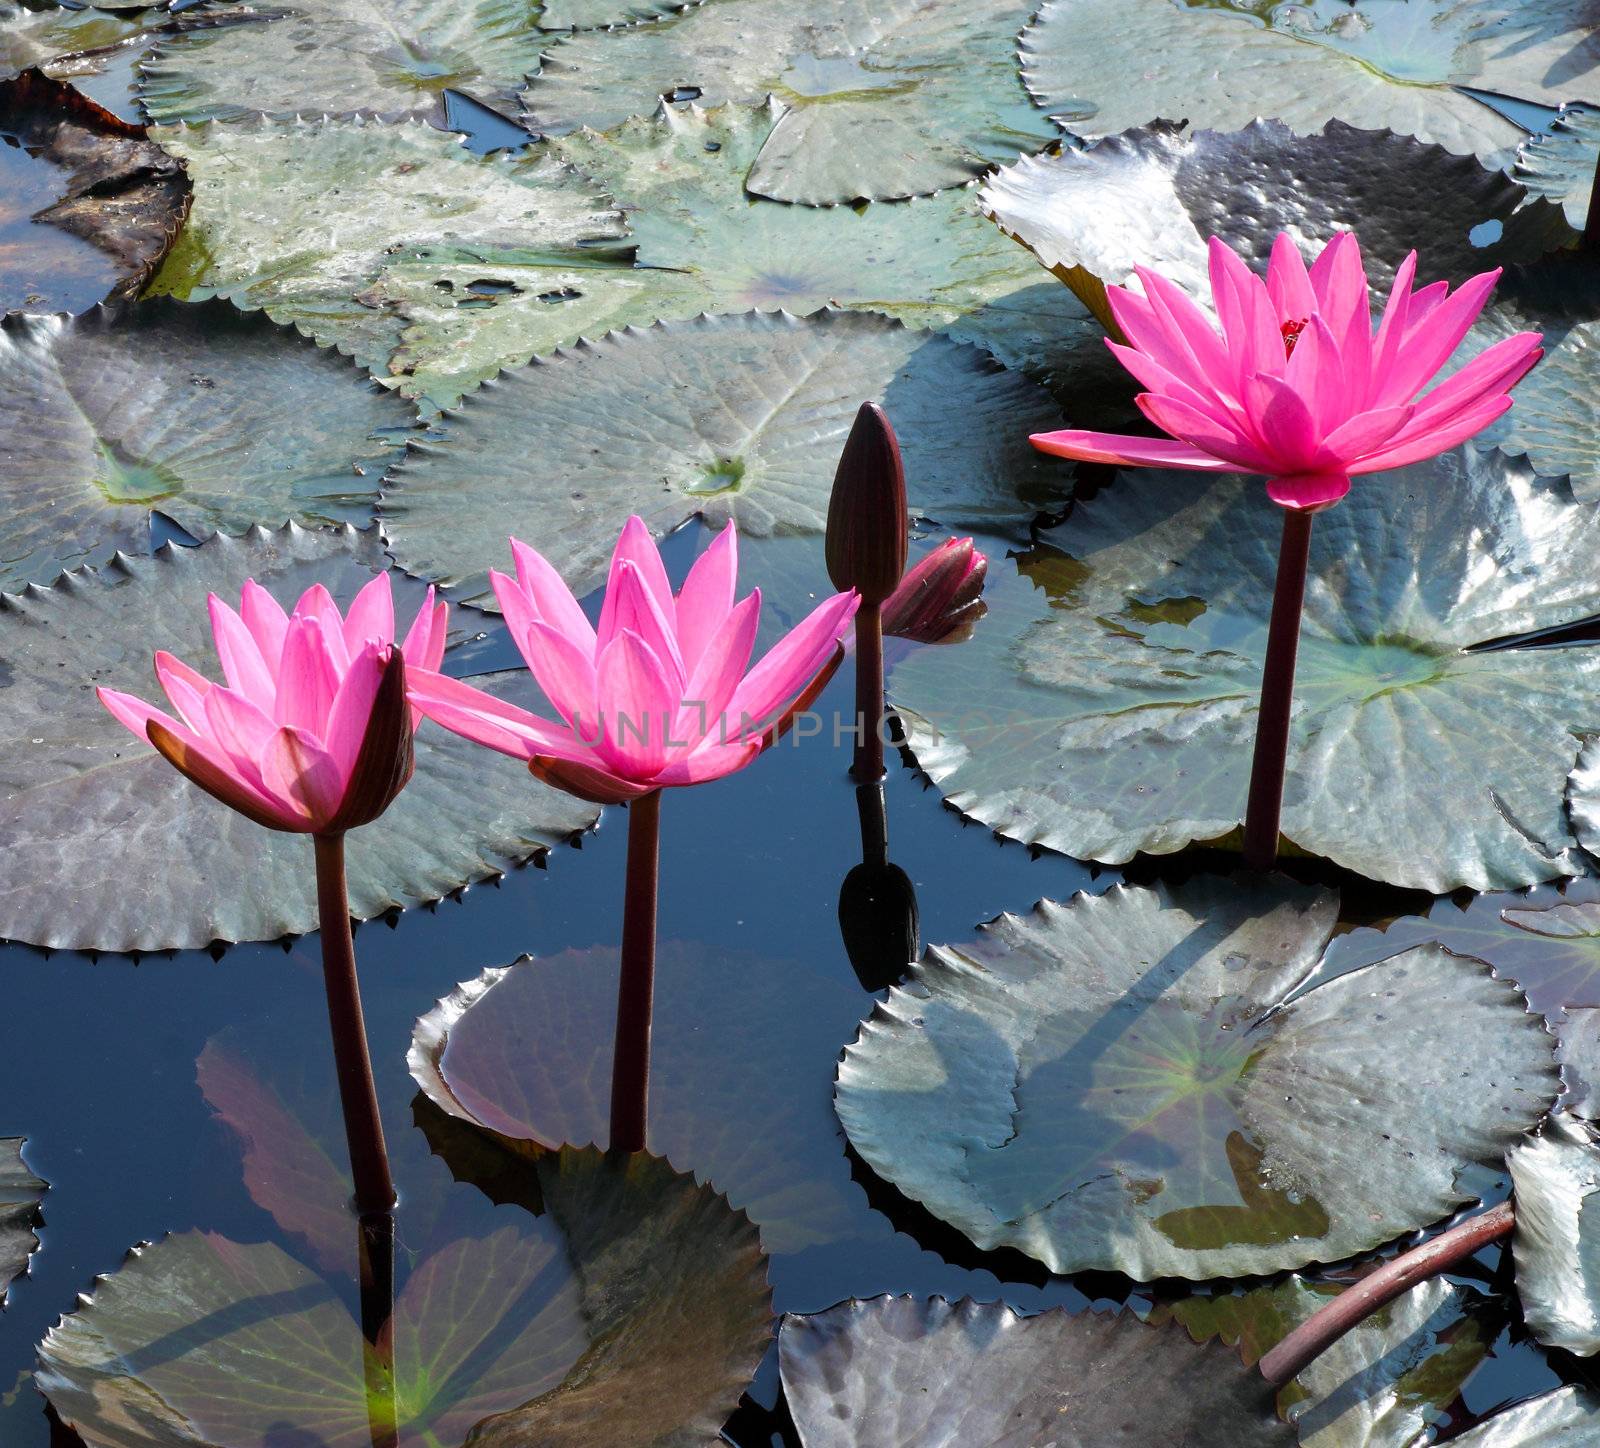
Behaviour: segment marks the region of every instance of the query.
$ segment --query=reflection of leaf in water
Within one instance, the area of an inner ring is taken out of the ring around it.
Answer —
[[[39,1243],[34,1229],[40,1223],[39,1204],[48,1185],[28,1168],[23,1156],[24,1138],[0,1138],[0,1309],[5,1306],[10,1285],[25,1270]]]

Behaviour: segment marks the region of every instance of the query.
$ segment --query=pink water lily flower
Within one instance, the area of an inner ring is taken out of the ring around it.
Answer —
[[[1500,274],[1499,269],[1474,276],[1452,294],[1442,280],[1415,292],[1416,253],[1401,263],[1376,331],[1372,325],[1366,276],[1355,235],[1342,232],[1329,241],[1309,271],[1288,234],[1277,236],[1264,281],[1220,240],[1210,240],[1210,283],[1219,329],[1180,287],[1145,268],[1136,269],[1145,295],[1120,287],[1107,288],[1112,314],[1130,345],[1109,344],[1124,366],[1147,388],[1136,403],[1171,441],[1070,429],[1033,436],[1035,446],[1060,456],[1119,464],[1266,474],[1270,498],[1288,509],[1319,509],[1348,493],[1351,475],[1398,467],[1437,455],[1474,435],[1510,407],[1509,389],[1540,359],[1540,333],[1523,332],[1491,346],[1448,380],[1424,392],[1481,312]]]
[[[841,656],[840,641],[860,603],[854,591],[830,596],[747,671],[759,624],[760,589],[736,602],[737,534],[730,523],[695,563],[675,598],[656,545],[642,519],[632,517],[623,529],[614,552],[598,628],[591,624],[558,572],[536,551],[512,538],[516,578],[492,571],[490,579],[514,641],[561,720],[545,719],[439,674],[412,676],[410,698],[425,714],[458,734],[526,761],[537,776],[591,802],[620,803],[658,790],[716,779],[747,766],[821,690]]]
[[[176,717],[134,696],[105,688],[96,690],[101,701],[131,732],[148,741],[193,782],[259,824],[282,831],[333,835],[372,821],[386,809],[413,772],[412,737],[421,716],[406,703],[406,669],[435,670],[443,659],[449,607],[429,593],[401,646],[394,646],[395,621],[389,577],[384,572],[363,587],[344,616],[323,585],[309,587],[289,614],[253,579],[244,584],[238,613],[214,594],[209,598],[210,626],[227,685],[218,685],[164,650],[154,655],[155,673],[175,709]]]

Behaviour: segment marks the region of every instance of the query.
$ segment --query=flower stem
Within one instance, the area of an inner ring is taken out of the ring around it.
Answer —
[[[855,619],[856,654],[856,724],[860,731],[855,746],[852,772],[858,781],[869,782],[881,779],[885,773],[882,732],[885,690],[881,604],[862,602]]]
[[[1332,1344],[1366,1318],[1419,1283],[1446,1270],[1512,1231],[1515,1225],[1514,1206],[1508,1201],[1480,1214],[1384,1264],[1328,1302],[1260,1359],[1259,1370],[1269,1383],[1276,1387],[1286,1384]]]
[[[646,1147],[651,1031],[655,964],[658,879],[660,790],[635,799],[629,806],[629,830],[610,1118],[610,1145],[613,1150],[640,1152]]]
[[[360,1215],[387,1214],[396,1203],[373,1078],[356,971],[347,895],[343,833],[314,835],[318,900],[325,987],[335,1063],[355,1190],[355,1205]]]
[[[1273,603],[1270,617],[1243,840],[1244,862],[1250,869],[1271,870],[1277,857],[1296,662],[1307,571],[1313,514],[1303,509],[1285,509]]]

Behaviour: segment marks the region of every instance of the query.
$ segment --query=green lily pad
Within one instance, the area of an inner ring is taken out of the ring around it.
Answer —
[[[1471,1197],[1457,1180],[1468,1163],[1494,1160],[1544,1113],[1560,1087],[1549,1035],[1519,993],[1480,963],[1428,945],[1308,990],[1338,909],[1331,893],[1202,878],[1174,890],[1115,887],[1103,897],[1077,896],[1065,907],[1045,900],[1026,919],[1004,914],[973,945],[931,949],[847,1046],[837,1079],[836,1108],[853,1146],[874,1170],[985,1249],[1015,1246],[1059,1273],[1110,1268],[1138,1279],[1250,1275],[1342,1259],[1444,1217]]]
[[[1429,1429],[1444,1420],[1466,1381],[1483,1361],[1500,1326],[1494,1300],[1437,1277],[1421,1283],[1341,1336],[1278,1394],[1279,1410],[1297,1428],[1301,1448],[1415,1448]],[[1244,1292],[1194,1296],[1154,1309],[1150,1321],[1178,1320],[1198,1342],[1217,1338],[1240,1349],[1246,1363],[1252,1364],[1341,1289],[1334,1283],[1313,1284],[1293,1275],[1281,1283]]]
[[[1264,272],[1275,236],[1286,230],[1313,252],[1340,230],[1358,230],[1366,268],[1375,288],[1386,289],[1403,257],[1421,244],[1425,276],[1461,280],[1471,273],[1536,258],[1575,239],[1559,207],[1473,159],[1387,131],[1361,130],[1336,120],[1311,135],[1298,135],[1280,121],[1253,121],[1238,132],[1196,131],[1161,122],[1051,156],[1023,157],[989,177],[979,194],[983,211],[1109,320],[1103,287],[1129,283],[1137,266],[1145,266],[1183,287],[1209,309],[1207,239],[1218,237]]]
[[[1109,1448],[1113,1445],[1171,1445],[1175,1448],[1265,1448],[1296,1443],[1295,1432],[1273,1412],[1271,1389],[1224,1347],[1194,1344],[1178,1329],[1149,1327],[1130,1314],[1070,1314],[1058,1308],[1025,1318],[1003,1303],[893,1297],[847,1301],[816,1315],[784,1317],[779,1338],[783,1390],[806,1448],[1028,1448]]]
[[[1522,138],[1521,128],[1469,94],[1467,88],[1554,106],[1568,100],[1600,100],[1600,50],[1584,0],[1563,0],[1524,8],[1403,0],[1323,0],[1273,8],[1265,21],[1246,3],[1190,5],[1167,0],[1047,0],[1021,41],[1024,80],[1035,100],[1075,135],[1087,138],[1112,134],[1162,118],[1185,119],[1200,129],[1234,130],[1265,114],[1308,134],[1333,117],[1370,131],[1387,129],[1500,163]]]
[[[1538,1342],[1586,1357],[1600,1352],[1600,1152],[1592,1132],[1580,1122],[1563,1114],[1551,1117],[1542,1134],[1516,1146],[1507,1157],[1515,1195],[1516,1225],[1513,1245],[1517,1268],[1517,1286],[1526,1322]]]
[[[170,249],[189,207],[190,187],[182,165],[147,138],[147,128],[120,120],[73,88],[33,68],[0,83],[0,268],[0,311],[19,309],[80,311],[106,298],[123,299],[137,294]]]
[[[260,114],[281,117],[366,112],[388,119],[428,116],[443,121],[445,89],[457,91],[487,105],[509,107],[526,74],[536,69],[549,38],[534,18],[536,9],[521,0],[366,0],[291,0],[269,24],[191,30],[162,42],[141,68],[143,105],[154,121],[232,120]]]
[[[1566,1021],[1557,1029],[1561,1042],[1560,1058],[1567,1090],[1564,1099],[1565,1107],[1579,1117],[1592,1120],[1600,1117],[1600,1008],[1589,1007],[1569,1010]]]
[[[862,997],[852,978],[820,975],[783,960],[665,940],[658,951],[648,1146],[723,1194],[760,1229],[779,1307],[823,1305],[849,1293],[856,1256],[830,1274],[818,1247],[860,1239],[860,1258],[887,1256],[893,1229],[853,1180],[826,1090],[801,1090],[807,1080],[826,1083],[841,1041],[860,1014]],[[571,1142],[606,1146],[618,964],[615,949],[591,949],[520,961],[459,986],[418,1022],[408,1060],[413,1076],[435,1108],[520,1152]]]
[[[1547,129],[1529,137],[1520,145],[1511,175],[1532,194],[1544,196],[1563,206],[1570,224],[1581,231],[1586,222],[1597,162],[1600,158],[1600,107],[1575,101],[1563,105]]]
[[[547,0],[538,13],[538,24],[546,31],[604,29],[656,20],[691,7],[704,0]]]
[[[770,93],[782,108],[747,177],[750,192],[782,201],[822,205],[923,195],[966,183],[992,165],[1055,139],[1055,130],[1030,103],[1016,75],[1015,37],[1028,15],[1014,0],[966,0],[953,5],[875,4],[867,0],[828,0],[821,5],[797,6],[782,0],[712,0],[654,24],[571,36],[553,46],[523,93],[524,119],[533,128],[548,133],[588,125],[600,130],[654,110],[661,99],[758,102]]]
[[[11,1284],[26,1271],[31,1257],[40,1246],[35,1231],[40,1222],[39,1205],[48,1185],[29,1169],[23,1157],[24,1138],[0,1138],[0,1309],[5,1306]]]
[[[1030,515],[1060,497],[1066,479],[1028,447],[1027,434],[1052,425],[1060,412],[1041,386],[1000,368],[978,349],[874,315],[826,311],[804,321],[779,312],[716,316],[608,335],[488,382],[443,424],[443,438],[420,445],[388,476],[381,505],[384,534],[398,563],[409,571],[453,586],[488,608],[487,569],[504,566],[508,533],[542,552],[580,593],[601,582],[617,535],[629,515],[640,514],[659,537],[697,516],[716,527],[731,519],[747,537],[814,535],[820,547],[837,458],[862,400],[882,401],[901,436],[913,512],[949,523]],[[464,514],[459,501],[469,486],[476,505]],[[547,486],[552,476],[564,480],[559,498]]]
[[[37,10],[11,0],[0,0],[0,73],[15,74],[36,65],[57,79],[66,79],[70,72],[99,64],[105,52],[147,31],[142,17],[101,7],[68,10],[54,5]]]
[[[1600,1415],[1600,1396],[1578,1387],[1566,1386],[1502,1411],[1479,1426],[1451,1441],[1455,1448],[1591,1448],[1596,1420]]]
[[[92,1448],[175,1448],[306,1440],[334,1448],[369,1448],[375,1438],[405,1448],[466,1441],[489,1448],[532,1443],[564,1448],[711,1442],[763,1354],[770,1335],[769,1305],[755,1230],[723,1201],[650,1157],[614,1159],[570,1148],[530,1168],[542,1194],[542,1216],[496,1214],[495,1230],[446,1243],[415,1265],[397,1294],[393,1316],[374,1353],[333,1285],[271,1243],[240,1244],[210,1233],[187,1232],[136,1250],[120,1270],[99,1280],[83,1306],[57,1323],[42,1343],[36,1381],[59,1415]]]
[[[383,291],[396,274],[436,292],[513,266],[525,287],[539,293],[584,292],[581,306],[550,306],[544,341],[522,329],[530,354],[606,324],[640,291],[609,292],[600,282],[635,277],[621,217],[592,184],[547,155],[474,157],[459,138],[415,121],[389,125],[360,119],[243,122],[157,129],[156,139],[187,162],[195,185],[195,203],[188,227],[149,290],[191,300],[223,295],[245,309],[265,308],[268,314],[352,355],[385,383],[413,396],[428,391],[449,402],[483,373],[457,380],[467,363],[446,354],[431,373],[392,371],[391,360],[406,324]],[[493,286],[479,300],[486,313],[494,308]]]
[[[1525,463],[1468,446],[1423,464],[1360,480],[1347,500],[1319,516],[1314,529],[1282,827],[1294,845],[1369,877],[1440,894],[1460,886],[1496,890],[1579,872],[1562,798],[1580,735],[1600,728],[1595,647],[1472,649],[1483,644],[1600,614],[1586,518],[1563,485],[1539,480]],[[990,567],[982,641],[947,658],[914,657],[894,671],[889,688],[918,761],[954,806],[1005,835],[1081,858],[1116,863],[1228,835],[1242,820],[1281,523],[1257,479],[1131,469],[1051,531],[1008,579],[1004,565]]]
[[[13,315],[0,322],[0,424],[7,441],[0,472],[0,590],[50,581],[65,568],[108,561],[114,551],[147,552],[152,509],[161,512],[198,540],[220,531],[239,533],[254,524],[370,522],[380,477],[403,448],[413,408],[378,387],[345,360],[258,315],[247,316],[220,300],[193,306],[159,300],[67,318]]]
[[[282,530],[217,535],[199,548],[167,547],[150,557],[117,556],[106,568],[65,575],[56,586],[0,597],[0,828],[12,846],[12,865],[0,886],[0,936],[52,948],[118,951],[199,947],[213,940],[245,941],[311,931],[317,920],[310,840],[256,826],[197,788],[116,722],[94,696],[97,684],[159,698],[150,658],[161,647],[217,678],[206,608],[208,592],[235,599],[250,576],[284,602],[319,581],[343,604],[386,562],[374,532],[313,533],[291,524]],[[595,823],[597,809],[534,781],[508,761],[426,723],[416,739],[416,775],[380,822],[349,835],[350,904],[359,919],[435,898],[544,850]],[[422,585],[395,575],[396,615],[407,622],[421,602]],[[491,688],[537,700],[521,669],[487,678]]]

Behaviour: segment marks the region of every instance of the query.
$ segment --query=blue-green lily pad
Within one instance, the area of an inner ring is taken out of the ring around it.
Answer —
[[[1446,1216],[1471,1197],[1460,1181],[1470,1163],[1492,1161],[1543,1115],[1560,1088],[1550,1035],[1519,993],[1480,963],[1429,945],[1308,989],[1337,916],[1334,896],[1304,888],[1199,878],[1173,890],[1126,887],[997,919],[974,944],[932,948],[847,1046],[836,1084],[837,1109],[853,1146],[874,1170],[985,1249],[1015,1246],[1060,1273],[1109,1268],[1137,1278],[1242,1276],[1343,1259]]]
[[[1454,1448],[1591,1448],[1596,1441],[1596,1426],[1600,1421],[1600,1396],[1577,1386],[1566,1386],[1501,1411],[1479,1426],[1452,1440]]]
[[[0,1309],[5,1306],[11,1284],[27,1270],[28,1264],[39,1243],[35,1230],[40,1221],[39,1206],[48,1184],[30,1170],[23,1156],[24,1138],[0,1138]]]
[[[1515,1195],[1516,1228],[1513,1244],[1517,1269],[1517,1287],[1525,1320],[1538,1342],[1586,1357],[1600,1352],[1600,1151],[1592,1131],[1581,1122],[1562,1113],[1552,1117],[1541,1134],[1517,1146],[1507,1157]]]
[[[1533,194],[1542,195],[1563,206],[1570,224],[1581,231],[1586,221],[1600,153],[1600,106],[1571,101],[1563,105],[1548,127],[1525,140],[1519,148],[1511,175]]]

